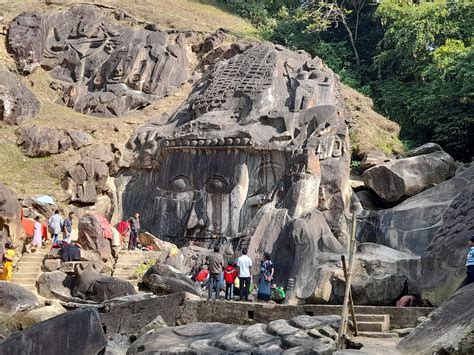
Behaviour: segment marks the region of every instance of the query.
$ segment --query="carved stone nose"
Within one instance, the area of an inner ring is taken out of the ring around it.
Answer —
[[[197,204],[193,203],[192,209],[191,209],[186,226],[186,229],[193,229],[197,227],[204,227],[206,224],[204,220],[204,219],[198,217],[197,213],[196,212],[196,205]]]

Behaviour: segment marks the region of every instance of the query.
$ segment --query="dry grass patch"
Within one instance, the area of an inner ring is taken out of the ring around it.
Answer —
[[[401,154],[405,151],[402,143],[399,139],[400,128],[398,124],[384,117],[373,110],[373,103],[371,99],[364,96],[355,90],[345,85],[341,84],[341,92],[347,107],[352,116],[353,120],[351,131],[351,140],[354,157],[362,158],[364,154],[370,151],[382,151],[388,155]]]

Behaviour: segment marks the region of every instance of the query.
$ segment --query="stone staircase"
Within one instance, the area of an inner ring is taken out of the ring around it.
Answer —
[[[35,252],[30,254],[26,253],[23,254],[17,263],[13,272],[13,283],[20,285],[33,292],[36,292],[36,281],[38,277],[42,272],[42,267],[43,261],[45,257],[48,253],[48,249],[39,249]]]
[[[390,327],[390,316],[387,314],[356,314],[357,325],[358,329],[358,335],[368,337],[381,338],[398,337],[398,335],[394,333],[389,333]]]
[[[150,260],[155,260],[160,258],[160,252],[154,252],[132,251],[120,251],[115,265],[114,271],[112,276],[120,278],[128,281],[133,284],[137,289],[139,280],[135,277],[135,270],[142,264]]]

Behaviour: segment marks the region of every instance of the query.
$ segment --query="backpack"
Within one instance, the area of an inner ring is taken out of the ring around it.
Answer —
[[[271,300],[275,301],[277,303],[281,303],[286,297],[286,295],[283,287],[279,286],[278,287],[272,288],[271,291]]]

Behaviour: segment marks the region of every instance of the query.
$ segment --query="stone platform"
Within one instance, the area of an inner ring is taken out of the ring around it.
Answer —
[[[188,324],[198,322],[218,322],[230,324],[247,325],[260,323],[267,324],[272,321],[280,319],[288,319],[300,315],[318,316],[323,315],[340,315],[343,307],[339,305],[303,305],[297,306],[270,304],[229,301],[214,301],[200,300],[196,296],[185,293],[178,293],[166,296],[147,296],[141,295],[139,300],[110,304],[99,310],[104,328],[107,333],[126,332],[132,332],[141,328],[158,316],[162,316],[169,326]],[[382,314],[390,316],[390,327],[401,328],[414,327],[419,316],[427,316],[433,309],[428,307],[422,308],[406,308],[367,306],[355,306],[356,315],[366,315]]]

